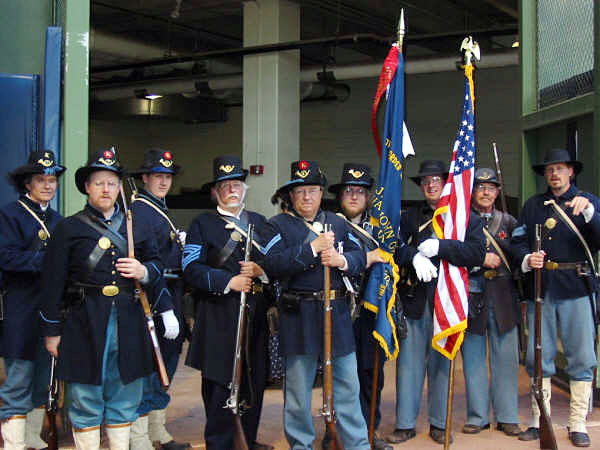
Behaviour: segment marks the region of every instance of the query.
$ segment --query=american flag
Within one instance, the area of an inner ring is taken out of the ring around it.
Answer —
[[[464,241],[465,233],[470,218],[471,192],[473,183],[476,151],[474,127],[475,123],[474,104],[473,66],[470,64],[465,67],[465,79],[462,116],[454,146],[448,179],[443,189],[438,205],[434,214],[433,227],[439,239],[450,239]],[[466,268],[454,266],[441,259],[434,303],[434,325],[432,347],[452,360],[462,343],[467,325],[468,305],[468,272]]]

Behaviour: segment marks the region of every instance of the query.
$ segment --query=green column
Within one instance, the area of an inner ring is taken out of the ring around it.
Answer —
[[[89,85],[89,28],[90,6],[89,0],[66,0],[63,13],[65,42],[64,55],[64,79],[62,141],[62,162],[69,169],[61,184],[61,211],[63,215],[70,215],[81,209],[85,197],[77,191],[74,180],[74,173],[77,168],[85,164],[88,154],[88,107]]]
[[[519,4],[520,12],[520,35],[519,39],[522,95],[521,93],[521,117],[537,112],[537,1],[527,0],[520,0]],[[522,131],[521,185],[520,190],[520,197],[522,203],[536,192],[536,181],[535,176],[531,170],[531,164],[536,160],[537,132],[533,131]]]
[[[52,24],[52,0],[2,0],[2,24],[0,31],[0,72],[19,74],[42,74],[44,62],[45,29]]]
[[[594,170],[596,183],[595,190],[596,195],[600,194],[600,2],[595,1],[594,6],[594,65],[594,137],[593,154]]]

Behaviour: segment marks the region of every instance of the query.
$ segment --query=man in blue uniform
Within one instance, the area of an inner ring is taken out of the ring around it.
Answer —
[[[262,215],[245,209],[244,202],[247,189],[245,182],[248,171],[242,168],[241,160],[233,155],[214,158],[213,165],[214,179],[203,187],[210,188],[212,197],[217,204],[216,212],[202,214],[195,218],[190,226],[183,255],[182,265],[185,283],[194,289],[193,295],[196,305],[196,318],[186,362],[190,366],[202,371],[202,395],[205,407],[206,419],[204,433],[207,450],[230,450],[233,446],[235,427],[231,410],[225,406],[230,394],[229,384],[232,380],[237,325],[241,292],[247,292],[247,311],[249,323],[246,330],[243,353],[244,365],[240,403],[247,405],[241,419],[247,443],[254,450],[273,448],[256,442],[267,372],[267,328],[266,319],[267,301],[263,293],[263,285],[269,281],[262,267],[263,238],[267,231],[267,221]],[[246,235],[249,223],[254,225],[253,244],[249,262],[244,262]]]
[[[585,426],[594,373],[597,362],[594,345],[597,283],[594,274],[592,256],[600,247],[600,219],[598,198],[590,193],[580,191],[573,183],[573,179],[583,169],[580,161],[572,160],[567,150],[555,149],[547,153],[543,162],[532,167],[535,172],[545,178],[548,188],[545,193],[534,195],[525,203],[517,225],[513,232],[511,244],[517,261],[529,278],[527,298],[534,299],[532,269],[543,268],[542,277],[543,302],[542,315],[542,364],[544,401],[549,412],[551,391],[550,377],[555,373],[555,359],[557,351],[557,328],[560,328],[561,339],[567,361],[566,372],[570,379],[570,400],[569,437],[574,446],[587,447],[592,445]],[[522,440],[539,439],[539,410],[532,396],[532,420],[529,428],[518,436]],[[534,353],[533,342],[533,333],[529,333],[526,366],[529,375],[533,376]],[[535,252],[535,224],[543,224],[541,252]],[[529,331],[534,329],[534,303],[529,301],[527,314]],[[565,220],[564,215],[573,223]]]
[[[183,282],[181,278],[181,257],[185,240],[185,232],[179,231],[169,217],[165,199],[171,187],[174,177],[180,170],[180,166],[174,163],[174,157],[171,152],[153,147],[145,152],[144,161],[140,168],[131,174],[137,178],[142,178],[143,186],[132,201],[133,220],[147,223],[156,238],[161,259],[164,266],[165,279],[174,308],[175,314],[179,323],[184,323],[182,310]],[[144,380],[144,396],[138,412],[140,416],[132,426],[130,439],[131,443],[131,450],[152,450],[152,442],[158,442],[163,450],[180,450],[189,447],[188,443],[177,443],[165,428],[166,408],[171,398],[163,388],[157,373],[154,373]],[[162,321],[157,322],[157,332],[162,355],[166,366],[168,376],[171,381],[176,370],[184,338],[184,332],[175,336],[172,331],[167,332],[162,325]]]
[[[467,434],[475,434],[490,427],[490,396],[497,429],[510,436],[519,435],[518,394],[518,380],[519,362],[517,325],[519,321],[518,298],[512,276],[513,267],[510,249],[510,237],[516,224],[516,219],[510,215],[497,210],[493,206],[501,188],[494,171],[488,168],[481,168],[476,170],[472,200],[473,211],[483,219],[487,245],[485,259],[482,265],[471,272],[470,279],[484,283],[470,290],[468,326],[462,347],[462,353],[467,399],[467,421],[462,431]],[[488,341],[490,352],[490,367],[491,379],[488,383],[487,351]]]
[[[270,220],[274,234],[267,246],[266,265],[269,275],[280,279],[285,287],[280,302],[280,349],[285,361],[284,425],[286,437],[291,448],[298,449],[312,448],[315,433],[311,410],[311,395],[319,358],[323,359],[323,310],[324,266],[331,267],[332,313],[332,338],[334,407],[337,417],[337,429],[345,448],[369,449],[366,424],[361,411],[355,345],[349,307],[342,275],[359,276],[365,269],[366,255],[345,219],[320,209],[325,180],[316,161],[298,161],[291,164],[291,180],[280,189],[281,193],[288,196],[289,211],[277,215]],[[331,225],[332,230],[322,234],[325,224]]]
[[[2,434],[5,449],[44,448],[47,444],[41,440],[40,435],[45,411],[43,407],[47,397],[47,389],[49,377],[50,359],[44,347],[39,327],[39,303],[40,277],[43,256],[50,236],[61,216],[48,205],[55,195],[58,184],[58,177],[65,171],[64,167],[57,164],[52,151],[37,151],[30,154],[28,163],[10,173],[9,178],[20,195],[18,201],[9,203],[0,209],[0,269],[2,273],[0,300],[0,310],[3,315],[0,355],[4,357],[6,380],[0,389],[0,418],[2,422]]]
[[[373,183],[373,179],[370,174],[370,168],[366,165],[354,163],[346,163],[343,167],[340,183],[329,186],[328,191],[335,194],[342,213],[366,254],[366,272],[357,277],[353,277],[352,282],[357,291],[356,298],[361,304],[351,306],[357,307],[353,323],[360,388],[360,403],[365,422],[369,424],[372,386],[374,378],[374,356],[376,350],[380,352],[379,358],[377,391],[375,411],[375,422],[374,431],[378,428],[381,418],[380,408],[381,394],[384,382],[384,370],[385,354],[372,335],[375,325],[375,314],[364,307],[364,292],[368,278],[368,270],[372,264],[384,261],[378,250],[378,242],[372,237],[373,227],[370,223],[369,209],[370,205],[370,189]],[[386,444],[384,440],[373,434],[373,449],[392,450],[391,446]]]
[[[387,440],[394,443],[404,442],[416,436],[415,428],[426,374],[428,379],[429,435],[437,443],[444,444],[449,370],[449,359],[432,349],[431,342],[433,335],[433,305],[437,282],[437,269],[442,258],[451,264],[470,268],[483,264],[485,254],[485,241],[481,219],[475,214],[471,214],[464,242],[446,239],[438,240],[431,226],[432,217],[440,197],[448,173],[443,161],[428,160],[421,163],[418,174],[410,179],[420,186],[425,198],[423,203],[408,209],[401,217],[400,238],[394,257],[397,264],[405,274],[399,287],[399,293],[407,320],[407,336],[402,345],[397,361],[397,395],[396,428]]]
[[[101,423],[105,424],[111,450],[128,449],[130,425],[137,417],[137,410],[142,397],[143,378],[155,370],[150,340],[139,302],[134,295],[134,278],[149,292],[154,292],[162,281],[163,268],[155,239],[149,228],[139,221],[134,224],[135,251],[136,259],[128,257],[125,216],[117,202],[121,181],[122,169],[112,149],[93,153],[87,164],[76,171],[75,179],[78,190],[88,196],[88,202],[82,211],[61,221],[57,226],[44,259],[41,287],[43,329],[47,350],[58,359],[58,377],[67,383],[71,400],[69,416],[77,449],[99,449]],[[178,327],[169,296],[163,295],[156,300],[167,330]]]

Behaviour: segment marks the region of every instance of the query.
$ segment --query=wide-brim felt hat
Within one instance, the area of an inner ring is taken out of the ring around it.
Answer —
[[[331,193],[337,193],[338,191],[346,186],[360,186],[369,189],[373,184],[373,179],[370,174],[370,167],[366,165],[357,163],[346,163],[344,165],[340,182],[329,186],[328,191]]]
[[[409,178],[418,185],[420,185],[421,179],[426,176],[441,175],[443,176],[444,180],[447,179],[449,173],[446,166],[442,161],[436,160],[425,160],[420,164],[419,171],[415,176]]]
[[[500,186],[500,182],[498,181],[497,176],[495,171],[489,168],[478,168],[475,173],[474,184],[481,183],[491,183],[497,185],[495,186]]]
[[[104,170],[113,172],[121,178],[123,177],[123,168],[120,164],[113,149],[106,150],[101,150],[97,151],[90,156],[86,165],[77,169],[75,176],[75,182],[78,189],[82,194],[87,195],[85,188],[85,183],[90,175],[94,172]]]
[[[305,160],[291,162],[291,176],[289,181],[276,190],[282,193],[284,193],[297,186],[304,185],[313,185],[326,186],[327,182],[326,178],[319,168],[318,162]]]
[[[572,166],[574,170],[575,175],[579,174],[583,170],[583,165],[580,161],[572,159],[568,151],[564,149],[552,149],[547,152],[542,163],[538,164],[532,165],[532,169],[539,175],[544,175],[545,167],[551,164],[562,163],[566,163]]]
[[[167,150],[156,148],[151,148],[145,151],[143,164],[139,168],[129,172],[130,175],[139,179],[143,174],[158,173],[165,173],[175,175],[179,173],[182,167],[176,164],[175,165],[173,153]]]
[[[213,161],[213,180],[203,185],[201,189],[203,191],[208,191],[218,182],[229,180],[238,180],[245,181],[249,171],[243,168],[240,157],[229,155],[217,157]]]
[[[27,163],[14,169],[13,171],[8,173],[9,180],[14,187],[22,193],[25,189],[25,181],[29,176],[37,174],[61,176],[67,168],[56,163],[55,156],[51,150],[39,150],[30,153]]]

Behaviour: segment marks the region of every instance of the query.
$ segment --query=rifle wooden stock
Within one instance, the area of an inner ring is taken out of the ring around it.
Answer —
[[[58,388],[59,384],[56,375],[56,369],[57,359],[53,355],[51,361],[50,376],[48,390],[48,398],[46,404],[46,416],[48,420],[49,430],[47,438],[47,450],[58,450],[58,434],[57,430],[56,419],[58,396]]]
[[[247,313],[246,292],[241,292],[237,326],[236,341],[234,356],[232,378],[230,386],[230,395],[226,402],[225,407],[231,410],[234,419],[235,431],[233,445],[234,450],[248,450],[249,448],[241,422],[242,411],[239,396],[242,380],[243,361],[242,354],[247,324]],[[253,224],[248,225],[244,259],[244,262],[249,262],[252,249],[253,231]]]
[[[542,293],[542,268],[534,269],[535,283],[535,316],[534,347],[535,351],[534,356],[534,382],[532,387],[534,396],[540,412],[540,418],[539,422],[540,428],[540,449],[558,450],[550,416],[544,402],[543,390],[542,388],[543,384],[542,380],[543,376],[542,369],[542,306],[543,302]],[[541,251],[541,224],[536,224],[535,235],[535,252]]]
[[[332,321],[331,314],[332,310],[331,297],[331,290],[330,267],[323,265],[324,273],[323,299],[324,301],[324,337],[323,360],[323,406],[321,412],[324,418],[327,432],[331,439],[331,450],[343,450],[344,448],[336,428],[336,419],[334,407],[333,386],[332,347]],[[324,232],[331,231],[331,225],[325,224],[324,228]]]
[[[140,282],[134,278],[135,292],[135,296],[139,299],[145,318],[147,328],[150,336],[158,372],[162,385],[165,390],[169,387],[169,380],[165,364],[162,355],[157,336],[151,309],[145,292],[142,288]],[[135,260],[135,252],[133,230],[133,224],[132,211],[128,207],[122,184],[121,187],[121,195],[126,215],[127,238],[128,248],[128,257]]]

